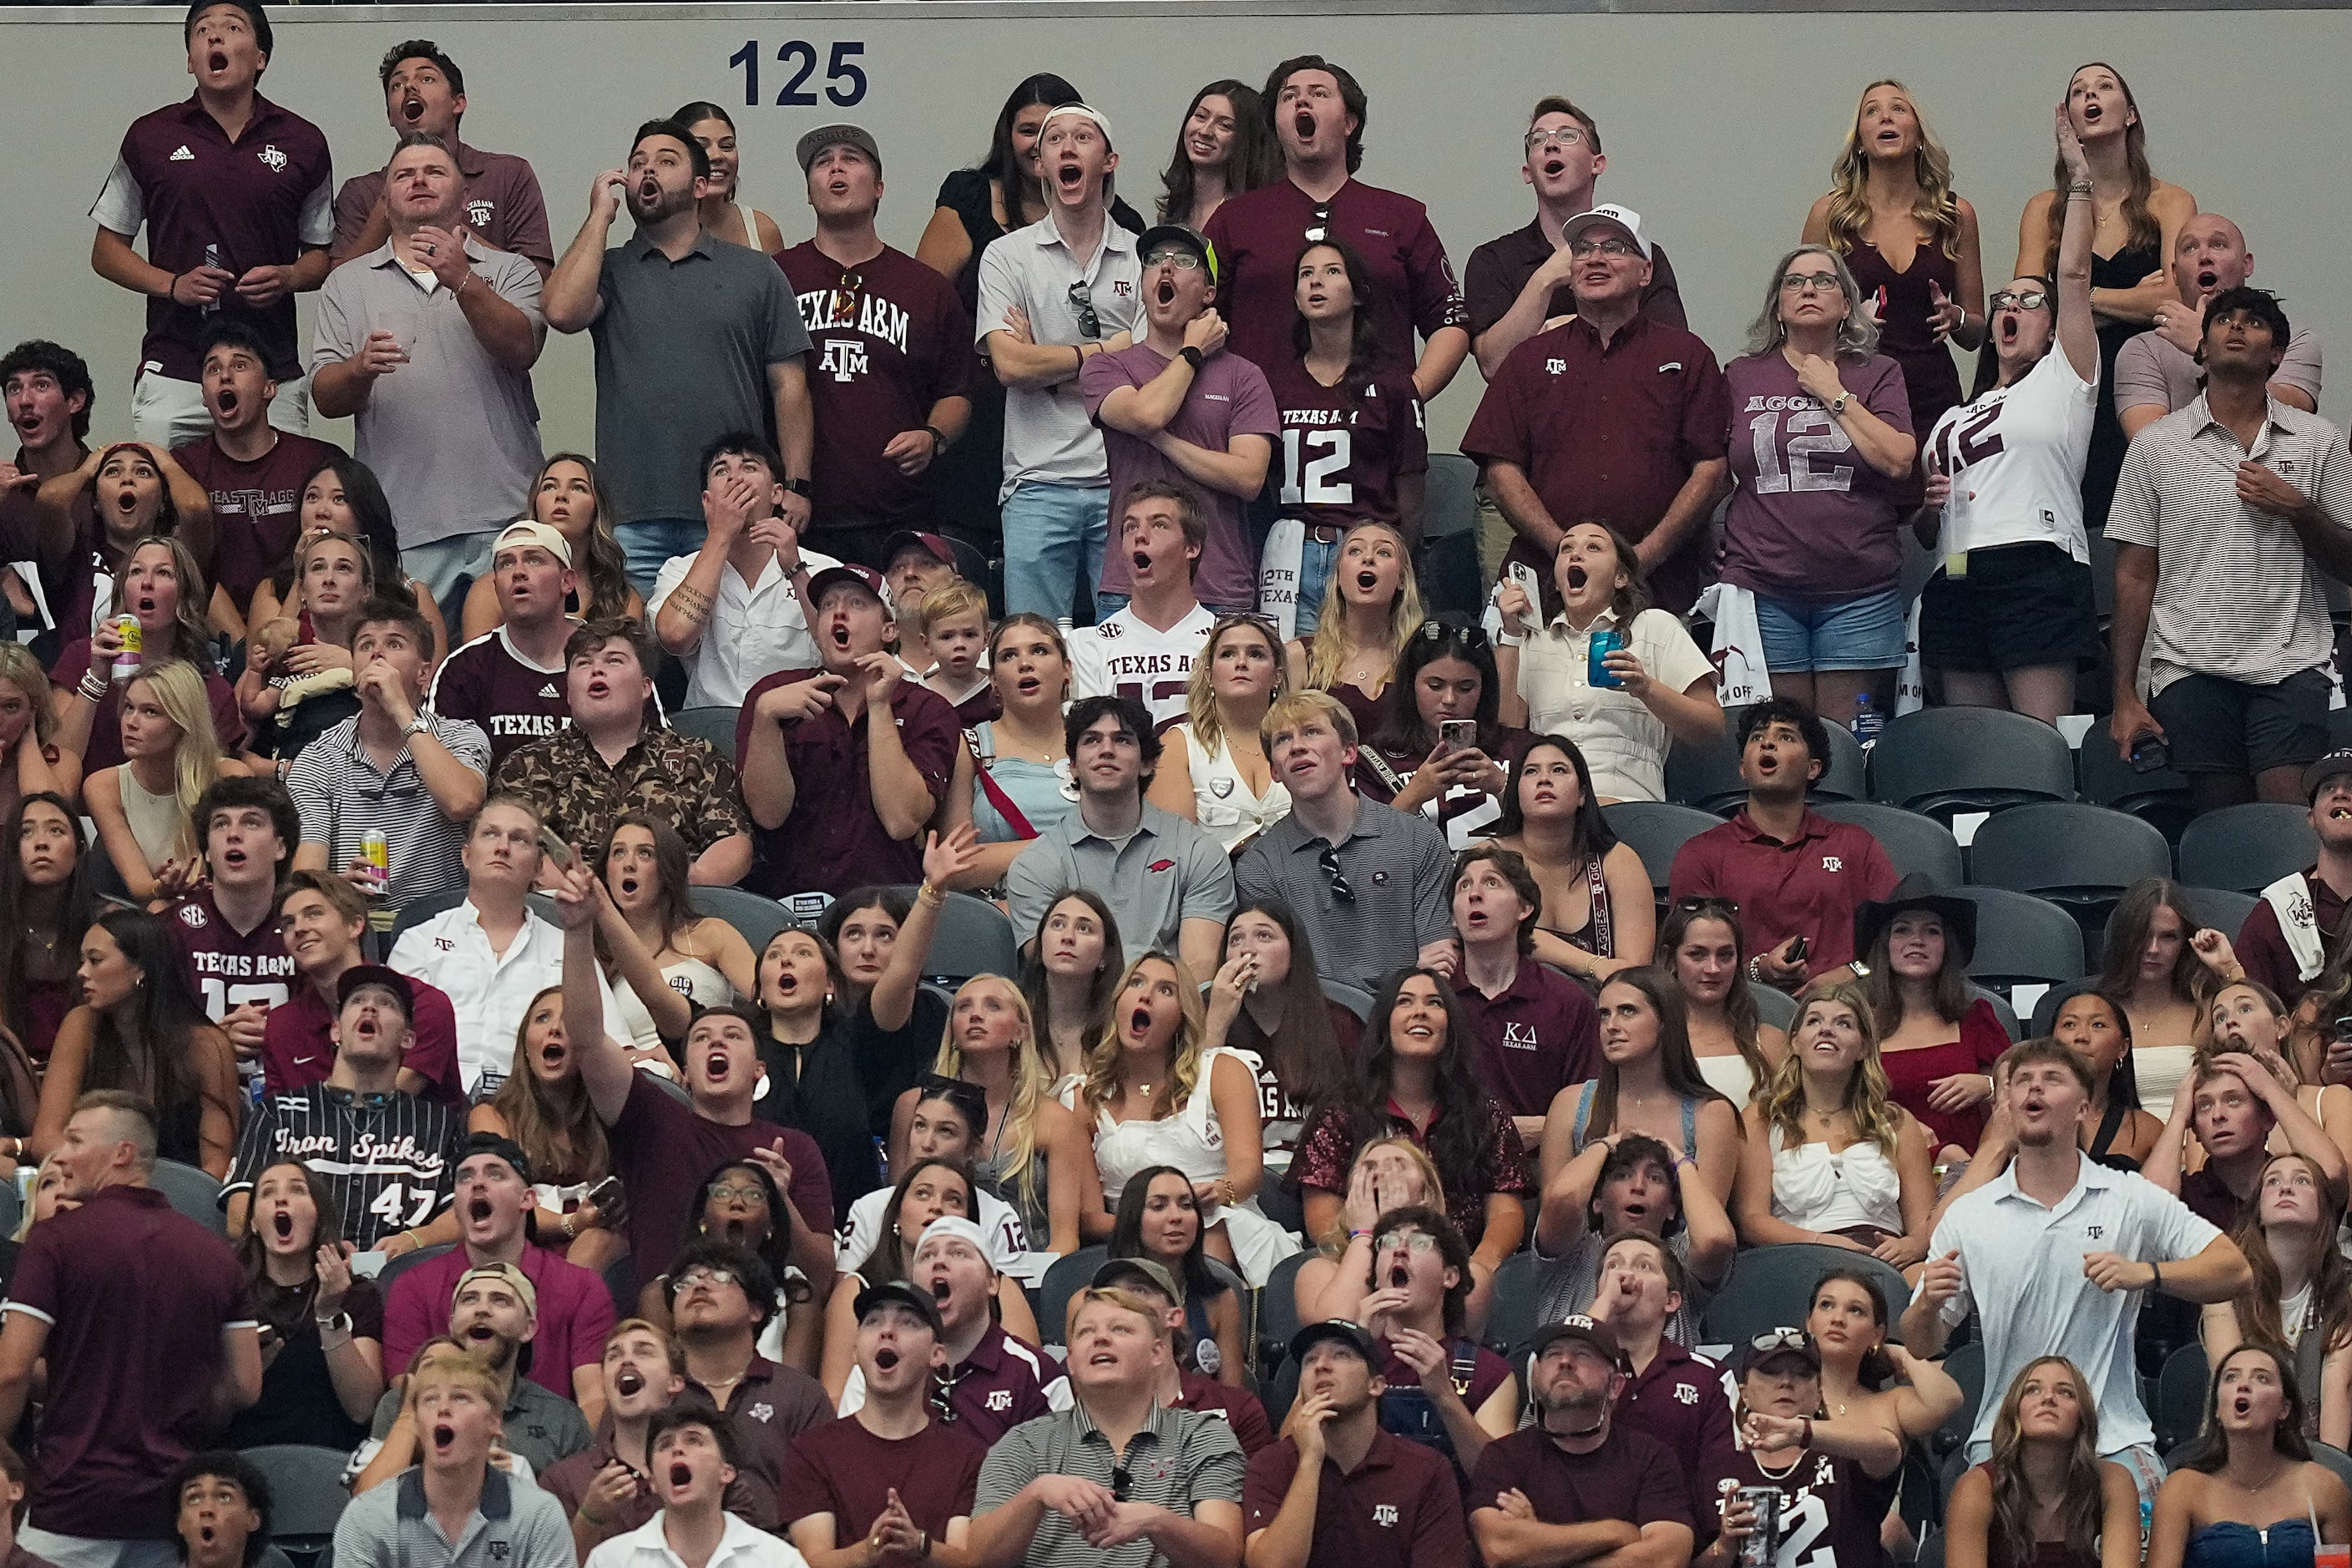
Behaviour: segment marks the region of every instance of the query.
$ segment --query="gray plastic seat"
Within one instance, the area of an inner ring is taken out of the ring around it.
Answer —
[[[1424,543],[1465,533],[1475,533],[1478,526],[1476,496],[1477,463],[1461,453],[1430,452],[1420,535]]]
[[[1375,998],[1371,993],[1363,988],[1325,976],[1320,981],[1321,989],[1327,1000],[1338,1003],[1354,1015],[1360,1023],[1368,1022]]]
[[[2164,878],[2170,874],[2170,847],[2158,829],[2136,816],[2105,807],[2068,802],[2025,804],[1997,814],[1979,826],[1969,853],[1970,883],[2034,894],[2067,909],[2088,931],[2103,922],[2126,887],[2145,878]]]
[[[2187,884],[2254,894],[2284,876],[2314,864],[2318,846],[2305,807],[2284,803],[2263,802],[2232,805],[2200,816],[2183,831],[2179,854],[2179,878]]]
[[[723,920],[745,938],[755,956],[761,954],[775,935],[792,922],[789,912],[778,902],[737,887],[697,885],[688,889],[688,905],[695,914]]]
[[[1877,1281],[1887,1301],[1890,1326],[1896,1325],[1910,1299],[1910,1289],[1898,1270],[1866,1254],[1811,1242],[1751,1247],[1739,1252],[1730,1275],[1706,1306],[1702,1321],[1702,1335],[1706,1343],[1730,1343],[1736,1352],[1756,1335],[1779,1326],[1801,1326],[1805,1322],[1813,1292],[1823,1275],[1841,1268],[1864,1270]]]
[[[1757,1007],[1759,1021],[1762,1025],[1786,1032],[1794,1022],[1796,1008],[1793,995],[1769,985],[1741,981],[1747,985]]]
[[[302,1561],[313,1560],[331,1544],[340,1516],[351,1499],[341,1479],[350,1457],[345,1449],[296,1445],[268,1445],[243,1449],[243,1456],[268,1479],[271,1495],[270,1527],[272,1543]]]
[[[2103,727],[2095,727],[2085,735],[2078,752],[2079,789],[2084,799],[2140,817],[2163,833],[2168,841],[2176,843],[2194,814],[2187,777],[2168,766],[2149,773],[2137,773],[2117,750]]]
[[[1667,799],[1729,818],[1746,803],[1747,786],[1739,775],[1740,754],[1737,738],[1743,710],[1727,710],[1725,735],[1711,745],[1693,746],[1677,739],[1669,751],[1664,767]],[[1825,721],[1830,753],[1824,773],[1809,793],[1813,802],[1864,800],[1868,796],[1866,756],[1848,728],[1837,721]]]
[[[1507,1258],[1495,1272],[1484,1342],[1506,1357],[1514,1357],[1534,1332],[1548,1266],[1532,1250],[1523,1250]]]
[[[1959,811],[1997,811],[2034,801],[2065,801],[2074,797],[2074,757],[2063,734],[2039,721],[2002,710],[1959,707],[1925,710],[1888,720],[1871,757],[1871,799],[1927,814],[1948,823]]]
[[[2081,978],[2086,973],[2082,929],[2065,910],[2042,899],[1998,888],[1969,886],[1950,890],[1978,906],[1978,941],[1969,973],[1987,988],[2004,990],[2017,983],[2059,984]]]
[[[1937,818],[1900,807],[1865,801],[1821,803],[1814,807],[1824,817],[1865,827],[1881,844],[1898,876],[1925,875],[1939,889],[1958,888],[1965,879],[1961,849],[1948,826]]]
[[[950,892],[940,910],[925,967],[925,977],[955,984],[980,974],[1017,975],[1017,942],[1009,918],[991,901],[968,893]],[[911,901],[918,891],[913,886],[895,889]]]
[[[220,1202],[221,1184],[201,1168],[169,1159],[158,1159],[147,1184],[164,1194],[175,1212],[202,1224],[225,1240],[227,1236],[226,1218]]]
[[[2184,886],[2182,889],[2190,914],[2200,927],[2219,930],[2234,939],[2260,900],[2255,895],[2221,889]]]
[[[740,710],[734,707],[712,705],[678,710],[668,716],[668,726],[677,732],[706,741],[731,763],[735,755],[737,728]]]
[[[1660,898],[1664,896],[1675,856],[1686,841],[1722,824],[1719,819],[1706,812],[1672,803],[1622,802],[1602,807],[1604,816],[1618,838],[1633,848],[1640,857]]]

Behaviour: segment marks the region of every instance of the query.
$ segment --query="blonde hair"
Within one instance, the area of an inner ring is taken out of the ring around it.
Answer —
[[[1165,1318],[1133,1291],[1123,1286],[1088,1287],[1074,1298],[1070,1305],[1065,1336],[1085,1307],[1098,1303],[1109,1305],[1144,1318],[1150,1326],[1155,1341],[1164,1341],[1169,1331]]]
[[[27,647],[13,639],[0,639],[0,682],[16,686],[26,700],[30,708],[30,727],[36,744],[45,749],[52,742],[58,724],[51,702],[52,684],[49,677]]]
[[[292,596],[299,597],[307,582],[307,569],[310,559],[316,550],[330,542],[340,542],[351,550],[356,557],[361,581],[364,593],[362,603],[375,591],[374,560],[364,541],[328,528],[314,528],[303,536],[295,551]],[[360,607],[354,605],[352,614],[356,616]]]
[[[955,993],[932,1070],[942,1077],[962,1079],[964,1057],[955,1037],[954,1006],[973,988],[984,985],[1001,986],[1020,1022],[1020,1031],[1013,1047],[1012,1097],[1005,1110],[999,1144],[1008,1159],[998,1181],[1018,1192],[1024,1210],[1043,1210],[1038,1192],[1037,1120],[1047,1099],[1048,1073],[1037,1042],[1034,1016],[1027,997],[1014,981],[997,974],[982,974],[967,980]],[[986,1129],[974,1129],[971,1156],[976,1157]]]
[[[1195,659],[1188,684],[1186,715],[1191,730],[1204,753],[1213,752],[1223,736],[1223,726],[1218,713],[1213,691],[1214,664],[1219,647],[1228,632],[1241,630],[1254,632],[1266,640],[1274,660],[1275,680],[1271,690],[1274,700],[1279,700],[1286,689],[1286,660],[1277,635],[1261,616],[1238,614],[1221,617],[1213,627],[1200,657]]]
[[[1325,690],[1338,683],[1353,646],[1348,636],[1341,578],[1335,557],[1317,628],[1308,642],[1306,685]],[[1344,554],[1348,542],[1365,530],[1377,529],[1391,535],[1398,544],[1402,559],[1398,590],[1391,604],[1387,624],[1385,652],[1391,673],[1398,655],[1426,617],[1418,593],[1410,544],[1398,526],[1372,519],[1354,524],[1341,540],[1340,552]]]
[[[985,593],[967,580],[956,578],[931,590],[919,600],[919,614],[927,634],[939,620],[953,615],[978,611],[985,627],[988,605]]]
[[[1832,171],[1832,188],[1826,220],[1828,244],[1840,252],[1849,252],[1860,245],[1872,217],[1867,191],[1868,157],[1861,137],[1861,104],[1879,87],[1894,88],[1912,110],[1918,126],[1918,145],[1913,156],[1914,175],[1919,191],[1911,216],[1947,257],[1957,258],[1961,223],[1958,198],[1952,188],[1949,155],[1934,136],[1909,88],[1896,79],[1882,78],[1865,86]]]
[[[181,809],[173,847],[174,858],[188,859],[199,853],[194,813],[204,794],[221,774],[222,755],[204,680],[192,665],[183,660],[172,659],[143,667],[125,687],[124,699],[128,701],[131,685],[147,684],[167,718],[183,732],[173,748],[174,794]]]
[[[1174,973],[1181,1012],[1176,1038],[1171,1048],[1168,1092],[1156,1103],[1152,1120],[1163,1120],[1188,1102],[1200,1076],[1201,1057],[1207,1026],[1198,984],[1178,954],[1156,948],[1141,953],[1129,963],[1113,992],[1114,1005],[1142,966],[1154,962],[1169,966]],[[1107,1017],[1101,1032],[1087,1055],[1083,1091],[1089,1111],[1102,1110],[1118,1089],[1123,1049],[1117,1018]]]
[[[1842,1109],[1850,1116],[1861,1139],[1875,1142],[1890,1161],[1895,1154],[1902,1126],[1902,1114],[1894,1102],[1881,1057],[1873,1013],[1860,987],[1850,982],[1811,984],[1799,994],[1797,1015],[1790,1026],[1791,1046],[1756,1100],[1767,1127],[1781,1131],[1785,1148],[1801,1147],[1804,1141],[1803,1118],[1806,1110],[1801,1056],[1794,1038],[1811,1005],[1827,1004],[1844,1007],[1852,1013],[1864,1043],[1863,1052],[1849,1075]]]
[[[1320,718],[1328,722],[1346,746],[1359,745],[1359,735],[1353,716],[1340,700],[1321,689],[1309,689],[1286,694],[1271,705],[1260,726],[1261,740],[1271,758],[1274,736],[1310,717]]]
[[[502,1415],[505,1396],[494,1373],[461,1346],[449,1342],[447,1353],[432,1356],[421,1351],[418,1363],[410,1374],[404,1406],[413,1411],[425,1394],[444,1385],[457,1384],[470,1387],[488,1402],[494,1413]]]

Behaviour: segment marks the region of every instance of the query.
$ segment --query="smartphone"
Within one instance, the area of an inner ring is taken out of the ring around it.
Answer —
[[[1465,751],[1477,749],[1477,727],[1475,720],[1445,720],[1438,725],[1440,743],[1450,751]]]
[[[602,1210],[609,1208],[621,1198],[624,1185],[618,1176],[609,1176],[590,1190],[583,1201]]]
[[[2129,764],[2136,773],[2147,773],[2168,768],[2168,746],[2152,731],[2143,731],[2135,736],[2129,753]]]
[[[570,869],[572,856],[569,846],[550,828],[542,825],[539,831],[539,842],[544,855],[560,869]]]
[[[1800,933],[1792,941],[1789,948],[1788,963],[1801,963],[1807,958],[1809,950],[1808,939]]]

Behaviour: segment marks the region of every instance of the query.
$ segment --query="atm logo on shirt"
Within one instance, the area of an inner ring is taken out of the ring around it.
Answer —
[[[1382,1503],[1375,1506],[1372,1514],[1373,1522],[1383,1528],[1393,1528],[1399,1521],[1400,1513],[1397,1504]]]

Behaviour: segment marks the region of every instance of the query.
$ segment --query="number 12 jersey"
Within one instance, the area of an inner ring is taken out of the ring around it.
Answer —
[[[2046,542],[2065,550],[2079,563],[2090,561],[2080,490],[2098,397],[2097,382],[2082,380],[2061,347],[2053,345],[2038,364],[2010,386],[1993,388],[1973,402],[1943,414],[1923,447],[1932,469],[1951,476],[1951,494],[1946,504],[1939,549],[1948,555],[2000,545]]]
[[[1423,410],[1409,376],[1393,373],[1377,376],[1359,394],[1345,384],[1327,387],[1314,378],[1297,356],[1263,367],[1281,416],[1280,446],[1274,458],[1281,513],[1314,526],[1331,525],[1344,529],[1363,521],[1398,521],[1397,480],[1429,468]]]

